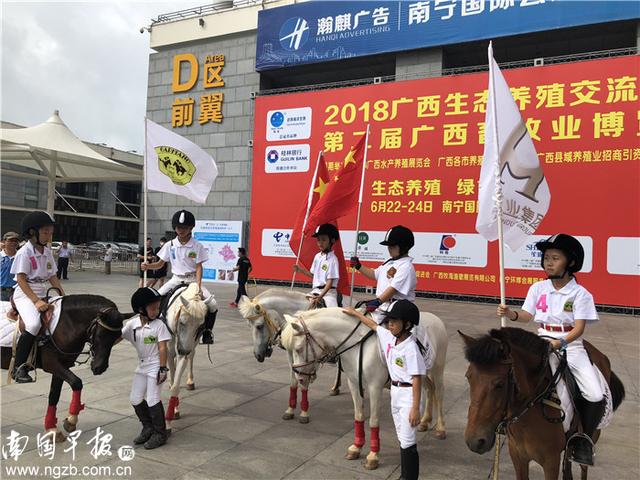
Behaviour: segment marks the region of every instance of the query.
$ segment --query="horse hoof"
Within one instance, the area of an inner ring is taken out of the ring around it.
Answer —
[[[436,430],[435,433],[435,437],[440,440],[445,440],[447,436],[446,431],[442,430]]]
[[[292,413],[285,413],[282,415],[282,419],[285,420],[292,420],[294,418],[294,414]]]
[[[66,441],[66,437],[61,431],[57,431],[55,435],[55,442],[58,443],[62,443]]]
[[[334,389],[331,389],[329,393],[330,396],[338,396],[340,393],[340,389],[338,388]]]
[[[417,428],[419,432],[425,432],[429,430],[429,424],[424,424],[420,423]]]
[[[180,412],[176,411],[174,413],[174,419],[178,419],[182,418],[180,416]]]
[[[299,419],[299,423],[303,424],[307,424],[311,421],[310,420],[308,416],[300,416]]]
[[[346,459],[349,460],[355,460],[359,458],[360,456],[360,452],[358,451],[352,451],[348,450],[347,454],[345,456]]]
[[[363,465],[366,470],[376,470],[379,466],[379,461],[377,460],[367,460]]]
[[[65,419],[63,422],[63,426],[64,430],[68,433],[71,433],[75,431],[76,429],[76,424],[74,424],[68,421],[68,419]]]
[[[195,390],[195,384],[187,384],[186,386],[186,390],[192,391]]]

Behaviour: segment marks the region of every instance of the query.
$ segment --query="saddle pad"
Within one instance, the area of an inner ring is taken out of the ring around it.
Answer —
[[[16,329],[16,322],[12,321],[7,318],[7,312],[12,309],[10,302],[0,302],[0,347],[7,347],[11,348],[13,345],[13,336]],[[53,303],[54,307],[53,315],[50,324],[50,330],[52,334],[55,332],[60,316],[62,302],[57,300],[63,297],[52,297],[49,301]]]
[[[574,408],[570,393],[563,379],[560,379],[557,388],[557,393],[560,398],[562,408],[565,413],[565,418],[563,422],[563,426],[565,433],[569,431],[574,414]],[[604,393],[604,397],[606,401],[604,414],[598,427],[598,429],[606,428],[611,422],[613,415],[613,408],[611,392],[605,378],[599,369],[595,366],[602,389]],[[559,360],[555,354],[550,354],[550,365],[553,373],[555,373],[556,369],[559,364]]]

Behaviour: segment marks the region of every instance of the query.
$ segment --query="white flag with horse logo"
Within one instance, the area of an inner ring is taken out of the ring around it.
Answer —
[[[201,204],[206,202],[207,197],[218,174],[217,166],[213,158],[199,146],[187,139],[161,126],[146,118],[146,134],[145,165],[146,183],[148,189],[182,196]]]
[[[498,206],[501,205],[504,242],[514,251],[523,245],[529,236],[536,231],[549,207],[550,201],[550,193],[534,144],[508,86],[493,56],[491,44],[489,50],[489,61],[493,65],[490,70],[489,89],[485,123],[485,143],[484,156],[481,169],[478,198],[479,202],[476,231],[489,241],[498,239]]]

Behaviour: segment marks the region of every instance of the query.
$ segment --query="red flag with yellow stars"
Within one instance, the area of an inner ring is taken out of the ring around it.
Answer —
[[[361,182],[362,172],[364,165],[365,142],[367,137],[363,136],[356,145],[352,146],[344,158],[341,167],[336,172],[329,176],[329,181],[323,186],[324,193],[311,210],[305,231],[313,233],[310,226],[315,226],[325,223],[330,223],[350,213],[357,208]]]
[[[298,261],[306,268],[310,270],[314,257],[319,251],[316,240],[312,236],[316,229],[320,223],[312,223],[310,216],[318,203],[324,196],[331,179],[323,155],[319,161],[318,170],[314,187],[306,226],[304,236],[304,240]],[[333,251],[338,258],[340,278],[338,283],[337,290],[344,295],[350,295],[350,288],[348,274],[343,250],[340,240],[333,245]],[[296,220],[293,231],[289,240],[289,244],[294,253],[297,254],[303,233],[302,231],[305,217],[307,213],[307,201],[306,197],[303,205]],[[323,221],[322,223],[330,223],[338,227],[337,222],[333,219],[328,221]]]

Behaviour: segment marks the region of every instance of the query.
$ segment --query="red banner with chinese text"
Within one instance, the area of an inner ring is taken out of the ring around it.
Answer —
[[[250,248],[255,277],[289,281],[294,260],[287,241],[311,179],[318,151],[324,150],[330,174],[338,169],[349,149],[365,132],[367,122],[371,125],[360,233],[357,253],[368,265],[376,266],[387,257],[386,249],[378,245],[388,228],[401,223],[416,232],[416,246],[412,251],[418,276],[418,290],[459,294],[498,296],[498,258],[496,242],[489,244],[475,232],[479,173],[482,160],[488,73],[480,73],[257,98],[256,102]],[[503,71],[530,131],[551,191],[551,207],[530,242],[515,253],[505,249],[507,297],[524,297],[530,284],[544,277],[534,241],[561,231],[578,237],[586,251],[585,267],[577,280],[593,293],[597,304],[640,306],[640,114],[638,98],[638,56]],[[355,214],[340,220],[342,241],[347,258],[354,252]],[[357,284],[371,284],[358,274]],[[526,211],[509,213],[526,216]]]

